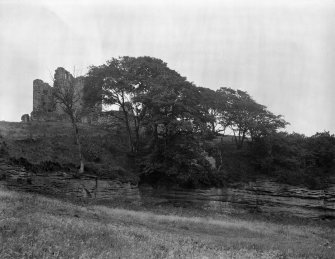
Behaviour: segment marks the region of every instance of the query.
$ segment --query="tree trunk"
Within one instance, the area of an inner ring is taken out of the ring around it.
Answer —
[[[215,128],[215,123],[213,122],[211,122],[212,132],[214,135],[216,133]]]
[[[136,148],[135,152],[138,152],[139,151],[140,139],[139,128],[137,125],[136,130],[136,147],[134,148]]]
[[[139,149],[140,136],[139,132],[140,128],[139,124],[140,125],[138,117],[134,116],[135,132],[136,141],[135,144],[135,152],[137,153]]]
[[[245,136],[246,132],[244,130],[243,133],[241,141],[240,148],[242,148],[245,138]]]
[[[78,149],[79,156],[80,162],[80,167],[78,173],[80,174],[84,173],[84,161],[82,153],[82,148],[80,140],[78,128],[76,123],[73,117],[72,119],[72,123],[75,133],[76,142]]]
[[[154,142],[154,147],[157,148],[158,146],[158,129],[157,131],[158,125],[156,124],[154,124],[153,128]]]
[[[132,136],[132,134],[129,122],[128,113],[123,105],[122,108],[125,118],[126,129],[127,129],[129,139],[129,143],[130,151],[133,152],[134,150],[134,146]]]
[[[238,132],[238,136],[236,136],[235,132],[233,129],[235,143],[236,145],[236,147],[239,151],[242,148],[245,136],[245,135],[244,131],[243,134],[240,129]]]
[[[236,147],[238,148],[238,144],[237,137],[234,130],[233,129],[234,138]]]

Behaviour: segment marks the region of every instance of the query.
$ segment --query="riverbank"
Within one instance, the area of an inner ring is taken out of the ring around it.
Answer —
[[[9,164],[0,159],[0,185],[10,190],[33,193],[68,199],[88,200],[111,206],[117,201],[121,201],[119,205],[130,204],[140,204],[139,211],[144,206],[167,206],[206,210],[212,213],[221,213],[229,215],[241,215],[249,213],[267,215],[272,218],[276,216],[285,218],[290,217],[325,220],[335,220],[335,186],[322,190],[311,190],[306,188],[276,183],[267,179],[260,179],[256,181],[218,188],[188,189],[176,187],[153,187],[149,185],[141,185],[133,184],[127,181],[123,182],[118,179],[103,178],[90,175],[83,175],[79,178],[69,172],[63,171],[48,172],[27,170],[23,167]]]
[[[309,168],[308,172],[301,169],[299,163],[300,159],[285,158],[286,154],[296,154],[291,150],[301,150],[295,146],[295,141],[286,143],[282,156],[264,160],[258,149],[254,149],[246,145],[244,149],[237,150],[232,136],[222,136],[203,142],[203,147],[208,154],[208,159],[214,163],[216,167],[209,171],[201,170],[194,174],[188,174],[184,169],[171,171],[167,170],[160,171],[150,167],[144,170],[142,166],[147,167],[142,163],[146,158],[147,154],[134,156],[129,150],[127,133],[116,125],[92,125],[79,123],[78,125],[81,137],[83,154],[85,162],[85,174],[102,179],[117,180],[124,183],[139,184],[145,183],[157,186],[163,185],[168,186],[174,185],[189,188],[225,187],[234,184],[244,184],[260,179],[278,182],[280,184],[284,184],[317,190],[326,190],[335,186],[335,167],[330,166],[333,162],[326,163],[322,157],[332,158],[331,148],[327,146],[327,136],[319,146],[321,150],[329,150],[330,154],[323,152],[318,161],[308,161],[309,165],[319,164],[321,168]],[[72,132],[72,124],[64,122],[43,122],[33,121],[28,123],[10,122],[0,121],[0,160],[5,159],[10,165],[24,167],[28,172],[48,175],[60,171],[73,175],[77,174],[79,162],[78,150]],[[275,161],[280,164],[274,167],[270,166]],[[321,148],[324,144],[326,148]],[[185,164],[190,164],[191,160]]]
[[[113,208],[93,203],[77,203],[35,195],[10,191],[2,189],[0,193],[1,210],[0,215],[0,258],[121,258],[183,258],[187,257],[200,258],[335,258],[335,230],[331,225],[309,221],[297,223],[291,222],[273,222],[254,218],[250,214],[248,219],[236,218],[223,215],[210,216],[200,214],[195,210],[191,214],[190,209],[185,211],[161,207],[157,208],[146,208],[133,210],[130,204],[127,209],[117,206]]]

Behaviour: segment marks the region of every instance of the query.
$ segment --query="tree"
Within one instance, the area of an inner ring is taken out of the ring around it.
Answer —
[[[210,166],[208,162],[204,157],[199,137],[205,132],[204,128],[209,120],[205,105],[202,101],[201,91],[193,84],[189,82],[183,77],[175,71],[166,67],[161,69],[157,75],[149,80],[150,84],[146,91],[142,91],[140,95],[137,96],[137,100],[146,108],[145,125],[152,130],[152,138],[150,150],[150,154],[142,160],[142,172],[149,178],[154,179],[159,176],[159,178],[186,184],[191,186],[196,182],[204,180],[208,176],[205,172],[210,172]]]
[[[78,81],[67,71],[63,68],[57,68],[55,72],[54,79],[53,95],[57,105],[61,109],[68,115],[72,124],[74,131],[76,142],[78,149],[78,153],[80,162],[80,166],[79,173],[84,173],[84,161],[78,127],[78,122],[80,115],[82,105],[81,100],[81,89],[77,86]]]
[[[322,132],[319,132],[310,137],[308,140],[307,146],[309,150],[311,150],[313,160],[313,165],[316,167],[321,168],[325,171],[329,172],[331,171],[335,172],[335,136],[326,131]]]
[[[263,109],[254,115],[253,120],[250,124],[249,127],[249,131],[252,142],[253,141],[262,137],[264,137],[272,134],[276,132],[278,129],[285,128],[285,126],[289,124],[289,123],[285,121],[282,117],[282,115],[275,115],[266,109]]]
[[[84,99],[89,103],[94,104],[94,99],[98,102],[100,95],[104,105],[117,105],[124,114],[120,119],[124,121],[130,144],[130,151],[137,152],[141,146],[142,153],[136,156],[141,158],[141,162],[146,163],[149,171],[159,165],[162,172],[172,175],[172,171],[180,176],[197,168],[192,158],[202,158],[200,145],[197,137],[205,132],[207,125],[210,120],[202,99],[201,91],[193,84],[189,82],[177,72],[171,69],[162,60],[150,57],[122,57],[107,61],[104,65],[90,68],[86,82],[90,84],[85,86],[85,92],[91,95]],[[142,137],[146,139],[144,145],[140,146],[140,129],[145,129],[146,134]],[[176,165],[174,170],[167,170],[172,164]]]
[[[111,112],[111,115],[124,122],[129,140],[129,148],[132,153],[135,149],[135,143],[133,139],[133,134],[131,124],[132,107],[131,106],[131,95],[134,91],[135,87],[131,79],[131,75],[129,65],[132,62],[133,58],[127,57],[117,59],[113,58],[113,59],[100,66],[91,66],[87,74],[84,91],[85,93],[85,102],[92,106],[96,103],[102,101],[103,105],[106,106],[117,105],[122,112],[123,116],[119,116],[117,113]]]
[[[267,110],[266,106],[257,103],[247,92],[224,87],[219,89],[217,92],[220,97],[223,101],[218,105],[219,123],[224,128],[229,127],[233,132],[236,145],[239,150],[243,145],[247,137],[250,137],[252,141],[257,138],[263,137],[267,135],[276,132],[279,128],[284,128],[288,123],[283,119],[281,115],[275,115]]]
[[[141,92],[137,89],[141,87],[141,91],[145,91],[148,86],[147,80],[151,78],[151,76],[147,60],[156,62],[157,63],[163,63],[159,60],[146,57],[135,58],[133,57],[120,57],[119,59],[114,58],[106,62],[106,64],[99,66],[91,66],[87,75],[84,93],[85,102],[91,106],[102,100],[103,105],[106,106],[117,105],[124,116],[119,116],[117,113],[111,112],[111,115],[124,122],[129,141],[129,150],[132,152],[137,152],[140,140],[140,135],[139,133],[142,120],[144,116],[144,110],[140,102],[135,99],[138,93]]]
[[[268,111],[266,107],[258,103],[246,92],[225,87],[215,91],[202,87],[197,87],[175,71],[171,69],[162,60],[150,57],[122,57],[112,59],[100,66],[92,66],[87,74],[85,90],[85,99],[87,103],[93,104],[102,101],[105,106],[117,105],[122,114],[114,112],[110,113],[122,120],[129,138],[129,147],[131,152],[137,153],[136,158],[147,165],[140,167],[142,172],[159,172],[164,175],[168,174],[181,176],[193,172],[200,172],[198,168],[208,168],[204,159],[203,139],[207,140],[219,133],[224,133],[228,127],[233,131],[237,149],[242,147],[247,138],[254,140],[275,132],[287,124],[284,120]],[[141,129],[144,129],[145,134],[139,135]]]
[[[90,103],[95,103],[91,99],[98,101],[100,95],[104,105],[108,106],[113,105],[118,105],[124,116],[117,118],[124,121],[129,139],[129,143],[130,151],[138,151],[140,140],[140,136],[139,132],[141,127],[152,127],[154,134],[157,133],[158,124],[168,124],[164,121],[170,117],[171,113],[170,109],[174,109],[173,114],[182,108],[183,103],[191,102],[198,103],[190,94],[185,99],[186,91],[192,91],[196,94],[195,87],[175,71],[168,68],[166,63],[159,59],[148,57],[121,57],[107,61],[104,65],[96,67],[92,66],[88,72],[86,82],[92,85],[85,85],[85,100]],[[117,116],[116,112],[110,114]],[[191,112],[196,112],[196,108]],[[183,117],[187,117],[185,112]],[[181,117],[178,119],[186,119]]]
[[[199,87],[196,89],[198,89],[200,96],[199,109],[202,113],[204,118],[206,118],[205,123],[206,123],[204,127],[203,128],[203,132],[209,131],[210,132],[212,136],[225,130],[220,127],[219,120],[220,113],[219,110],[220,104],[223,100],[220,98],[216,92],[210,89],[203,87]]]

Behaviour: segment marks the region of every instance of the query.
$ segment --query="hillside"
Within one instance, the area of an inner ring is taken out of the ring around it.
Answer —
[[[87,124],[79,124],[79,129],[85,162],[86,174],[94,175],[105,178],[117,179],[123,182],[142,183],[148,183],[152,185],[178,185],[189,188],[221,186],[238,183],[266,179],[286,184],[301,186],[316,189],[323,189],[332,186],[335,182],[335,165],[334,161],[335,147],[333,137],[323,133],[310,138],[304,138],[299,135],[292,135],[278,134],[267,145],[272,146],[269,150],[266,145],[252,145],[248,138],[242,149],[237,149],[233,136],[219,136],[211,140],[201,140],[196,148],[196,139],[185,140],[190,149],[184,149],[183,139],[176,141],[175,146],[171,145],[170,153],[163,153],[169,155],[173,158],[168,165],[156,158],[150,162],[155,156],[149,140],[143,140],[142,150],[135,157],[129,154],[128,138],[125,130],[122,130],[120,126],[98,126]],[[76,168],[79,164],[79,158],[72,127],[70,123],[58,122],[38,122],[34,121],[27,123],[9,122],[1,121],[0,126],[0,155],[5,156],[8,161],[14,164],[23,166],[30,171],[37,171],[45,173],[56,170],[77,172]],[[207,156],[214,166],[209,170],[199,164],[189,171],[185,170],[192,164],[196,155],[200,164],[199,154]],[[201,146],[204,153],[197,154],[193,151]],[[179,167],[173,168],[178,163]],[[161,168],[156,166],[160,164]]]
[[[79,164],[78,153],[72,127],[70,123],[48,122],[32,122],[28,123],[8,122],[1,121],[0,124],[0,135],[5,143],[7,155],[6,153],[7,158],[16,163],[20,163],[26,166],[30,164],[44,166],[46,170],[50,169],[59,168],[75,171],[75,167]],[[122,133],[114,129],[99,127],[87,124],[79,124],[79,128],[83,149],[83,153],[86,163],[87,173],[109,176],[113,178],[118,177],[128,177],[132,178],[135,176],[131,174],[132,164],[127,154],[127,140]]]

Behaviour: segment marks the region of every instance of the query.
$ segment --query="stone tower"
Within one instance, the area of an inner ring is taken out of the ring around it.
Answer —
[[[52,112],[54,109],[54,103],[52,93],[52,87],[47,83],[46,83],[39,79],[37,79],[33,81],[33,110],[36,111],[47,111]]]
[[[53,112],[55,108],[55,104],[53,98],[52,91],[52,87],[47,83],[46,83],[39,79],[37,79],[33,81],[33,110],[31,113],[31,120],[44,120],[42,121],[48,120],[48,115],[52,113]]]
[[[68,88],[73,83],[78,99],[74,105],[79,112],[83,107],[83,99],[84,77],[73,78],[73,75],[62,67],[56,69],[54,77],[54,86],[52,87],[48,84],[39,79],[33,80],[33,110],[31,114],[31,119],[36,121],[48,121],[63,120],[67,120],[67,115],[64,111],[61,105],[54,99],[53,92],[56,87],[64,89]]]
[[[70,89],[70,87],[74,87],[75,94],[76,96],[76,100],[73,106],[83,122],[88,121],[92,121],[94,117],[96,121],[102,111],[102,101],[94,107],[84,107],[83,94],[84,93],[85,77],[81,76],[76,78],[69,72],[65,68],[60,67],[55,70],[53,87],[39,79],[33,80],[33,110],[31,113],[31,120],[36,121],[68,121],[69,117],[64,111],[61,104],[57,102],[55,96],[54,98],[55,89],[63,91]]]
[[[61,91],[65,91],[71,87],[74,87],[74,93],[76,101],[74,103],[73,108],[78,111],[81,111],[83,108],[83,99],[84,77],[76,77],[78,78],[73,77],[73,75],[63,68],[61,67],[60,67],[56,69],[54,77],[54,89],[60,89]],[[56,105],[55,109],[56,113],[60,115],[64,114],[64,112],[61,104],[60,103],[56,103]]]

